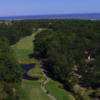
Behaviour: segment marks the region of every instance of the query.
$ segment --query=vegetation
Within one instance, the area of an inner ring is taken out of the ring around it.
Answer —
[[[4,37],[1,37],[0,42],[0,81],[3,82],[1,81],[12,83],[12,82],[16,83],[17,82],[21,82],[22,76],[21,69],[17,61],[17,59],[16,59],[14,54],[11,48],[10,48],[8,43],[4,41],[8,40]]]
[[[40,68],[40,65],[41,61],[36,60],[36,63],[35,68],[33,68],[27,72],[28,75],[32,77],[38,77],[39,78],[38,82],[39,81],[43,82],[45,79],[46,81],[46,79],[43,74]]]
[[[22,82],[22,86],[30,98],[32,100],[51,100],[46,94],[46,92],[45,94],[41,88],[41,86],[42,82],[32,81],[23,80]]]
[[[35,35],[41,31],[46,29],[38,29],[38,31],[29,36],[24,37],[20,39],[18,43],[12,46],[14,50],[16,55],[19,62],[19,63],[26,62],[24,61],[31,63],[33,63],[34,57],[32,60],[32,56],[34,55],[31,55],[35,52],[33,52],[34,46],[33,44],[35,43],[33,43],[35,39]]]
[[[20,86],[22,79],[22,74],[20,65],[19,65],[12,49],[10,48],[9,43],[9,42],[6,37],[2,36],[1,38],[0,36],[0,100],[28,100],[28,99],[27,95],[26,97],[24,91],[20,90],[16,87],[15,88],[14,87],[12,84],[18,84],[16,85]],[[19,94],[18,96],[19,91],[23,91],[22,92],[19,97]],[[13,88],[15,89],[16,92],[13,91]]]
[[[13,84],[13,88],[14,86],[16,100],[30,100],[30,99],[27,94],[23,89],[21,86],[22,85],[17,84]],[[10,100],[11,100],[11,99],[10,98]]]
[[[15,98],[13,90],[9,83],[1,82],[0,83],[0,100],[15,100]]]
[[[65,89],[59,87],[63,84],[60,84],[59,82],[56,81],[50,80],[50,82],[46,84],[45,88],[46,88],[46,90],[48,90],[50,94],[53,95],[57,100],[77,100],[69,93]],[[70,94],[70,95],[69,94]],[[71,95],[71,96],[70,96]],[[70,98],[70,99],[69,99]]]
[[[62,84],[63,84],[60,88],[64,87],[66,89],[74,93],[76,98],[80,99],[82,100],[83,98],[79,93],[75,93],[74,89],[73,89],[78,83],[82,82],[87,90],[91,88],[92,90],[93,88],[95,93],[99,98],[100,76],[100,67],[99,69],[100,61],[100,28],[100,21],[82,20],[78,20],[72,19],[70,20],[64,19],[58,20],[60,19],[48,19],[46,20],[42,19],[40,20],[28,20],[16,21],[12,21],[5,23],[5,21],[2,21],[4,22],[0,24],[0,85],[0,99],[9,100],[10,97],[15,99],[16,100],[16,96],[18,97],[17,99],[28,99],[27,95],[25,98],[25,93],[21,92],[20,94],[15,94],[20,92],[18,92],[19,91],[23,91],[23,89],[18,89],[18,91],[17,90],[17,86],[15,87],[11,84],[16,84],[20,86],[22,79],[22,74],[21,69],[17,61],[15,54],[15,52],[20,63],[32,63],[34,59],[29,59],[35,56],[33,53],[36,51],[39,51],[44,59],[46,68],[53,76],[56,80],[57,80]],[[26,90],[25,86],[29,83],[25,80],[23,80],[23,86],[25,91]],[[86,60],[88,56],[95,59],[94,60],[94,61],[89,60],[91,61],[86,62]],[[37,73],[36,72],[32,70],[31,70],[28,73],[32,76]],[[42,75],[37,66],[36,70],[38,74]],[[81,75],[80,79],[76,78],[76,74]],[[11,47],[15,48],[14,49],[14,52],[10,46],[14,44],[17,44]],[[34,86],[37,86],[34,82],[30,82],[31,86],[34,83]],[[92,99],[96,97],[92,94],[90,94]],[[46,28],[45,29],[47,30],[41,31],[41,29],[42,29]],[[10,87],[9,89],[5,86],[7,85]],[[77,66],[76,70],[74,66],[75,65]],[[38,84],[37,87],[41,83],[36,83]],[[12,91],[11,94],[8,90]],[[40,33],[35,33],[36,31]],[[34,43],[36,45],[33,45],[33,41]],[[38,30],[39,27],[40,30]],[[30,88],[29,91],[31,91]],[[7,91],[5,90],[8,89]],[[41,91],[43,90],[38,90]],[[22,94],[21,96],[19,95]]]
[[[19,59],[20,59],[20,63],[24,62],[31,63],[33,63],[30,61],[35,61],[36,65],[35,64],[35,68],[32,69],[27,72],[28,75],[32,77],[36,77],[40,78],[39,80],[35,81],[31,81],[22,79],[22,83],[21,84],[25,92],[24,94],[23,94],[23,91],[21,92],[22,89],[18,88],[18,91],[16,92],[21,91],[16,95],[19,96],[21,98],[23,96],[27,99],[27,97],[29,97],[28,100],[46,100],[44,99],[49,100],[51,100],[43,91],[41,88],[41,84],[45,81],[45,78],[42,72],[41,73],[40,64],[41,61],[35,60],[37,59],[33,58],[28,59],[30,58],[26,55],[33,54],[34,50],[33,52],[34,46],[30,44],[33,42],[31,41],[35,40],[34,36],[39,32],[43,30],[46,30],[44,29],[39,29],[38,32],[34,33],[33,35],[27,36],[21,39],[16,45],[12,46],[14,49],[15,53],[18,58]],[[23,57],[22,52],[18,53],[18,52],[15,51],[21,50],[22,48],[22,51],[26,50],[26,52],[25,52]],[[20,53],[20,55],[22,58],[21,60],[20,57],[17,56],[19,55]],[[31,49],[31,53],[27,52]],[[27,93],[27,94],[26,97],[24,96],[26,95],[23,95],[26,93]],[[20,47],[18,48],[16,50],[16,47]],[[28,49],[27,47],[28,44]],[[22,94],[21,96],[19,95]],[[26,41],[26,45],[25,43]],[[29,47],[30,45],[30,49]]]
[[[75,72],[76,73],[82,76],[80,79],[85,85],[87,89],[91,87],[91,88],[96,89],[98,86],[99,88],[99,79],[100,75],[99,64],[100,57],[99,56],[100,46],[99,48],[100,38],[100,32],[99,28],[100,24],[100,21],[81,20],[76,20],[72,19],[74,20],[50,20],[51,24],[48,27],[49,29],[45,31],[43,31],[36,35],[35,49],[36,51],[40,51],[43,56],[45,60],[45,66],[47,66],[47,70],[52,73],[55,78],[64,84],[65,88],[70,90],[73,91],[73,87],[79,82],[77,77],[75,76]],[[95,60],[96,61],[86,62],[86,60],[88,56],[93,57]],[[75,71],[74,66],[75,65],[77,65],[77,72]]]

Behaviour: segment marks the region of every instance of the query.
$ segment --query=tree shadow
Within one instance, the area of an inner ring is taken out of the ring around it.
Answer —
[[[37,41],[35,40],[32,41],[33,43]]]
[[[30,58],[34,58],[39,60],[40,56],[40,53],[38,52],[33,53],[35,54],[29,54],[28,57]]]
[[[87,87],[83,80],[80,78],[78,79],[79,81],[78,85],[83,88],[87,89]]]
[[[95,92],[93,92],[88,96],[91,98],[95,98]]]
[[[100,100],[100,96],[96,96],[95,92],[93,92],[89,95],[91,99],[92,97],[94,100]],[[94,98],[95,98],[96,99],[94,99]]]
[[[29,54],[28,57],[30,58],[34,58],[35,57],[34,54]]]
[[[44,62],[45,61],[41,61],[40,67],[43,71],[43,72],[45,75],[46,76],[49,78],[50,78],[54,79],[52,77],[52,74],[47,71],[49,70],[47,70],[45,65]]]

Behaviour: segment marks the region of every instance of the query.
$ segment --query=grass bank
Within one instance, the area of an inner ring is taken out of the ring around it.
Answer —
[[[40,63],[42,62],[37,60],[35,67],[35,68],[30,69],[27,73],[29,76],[34,77],[38,77],[40,79],[36,81],[44,82],[46,79],[42,72],[40,68]]]
[[[57,97],[57,100],[76,100],[69,92],[63,89],[62,89],[58,87],[62,84],[57,81],[50,80],[46,85],[45,87],[49,92],[52,96],[53,95],[56,99]]]

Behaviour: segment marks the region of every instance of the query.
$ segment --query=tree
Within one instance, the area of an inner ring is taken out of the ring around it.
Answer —
[[[98,87],[95,92],[96,96],[100,96],[100,87]]]
[[[100,65],[99,61],[95,60],[96,61],[92,61],[87,63],[83,61],[81,61],[81,63],[78,68],[78,71],[81,76],[82,74],[82,78],[85,83],[87,86],[88,87],[96,87],[98,85],[100,76],[100,70],[99,65]]]
[[[7,98],[7,94],[4,90],[4,86],[0,81],[0,100],[3,100]]]
[[[79,83],[79,82],[78,78],[74,75],[69,78],[71,79],[68,79],[67,86],[68,87],[69,87],[71,91],[75,85]]]
[[[15,90],[15,94],[16,100],[30,100],[30,99],[27,94],[20,85],[15,83],[14,86]]]

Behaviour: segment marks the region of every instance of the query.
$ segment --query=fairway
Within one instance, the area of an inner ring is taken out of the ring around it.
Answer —
[[[28,81],[23,79],[22,82],[22,86],[30,98],[32,100],[51,100],[53,99],[49,98],[50,97],[46,95],[46,92],[45,94],[41,88],[41,86],[42,82]]]
[[[75,99],[74,98],[71,94],[71,97],[68,92],[65,90],[58,87],[61,85],[60,83],[56,81],[50,80],[46,85],[45,87],[47,91],[48,90],[50,94],[54,96],[56,98],[58,99],[56,100],[77,100]]]
[[[46,95],[46,92],[45,94],[41,88],[41,85],[45,79],[41,71],[40,66],[40,62],[33,58],[29,58],[29,54],[33,54],[34,45],[33,40],[35,40],[35,38],[34,38],[36,34],[42,31],[43,30],[47,30],[45,29],[39,29],[37,32],[29,36],[24,37],[20,39],[18,43],[12,46],[14,50],[16,55],[19,62],[19,63],[26,62],[28,63],[32,61],[36,63],[35,68],[34,68],[29,71],[32,75],[34,78],[34,76],[38,77],[36,76],[40,76],[42,77],[41,80],[33,81],[26,80],[24,79],[22,80],[22,84],[21,84],[23,88],[26,92],[28,95],[30,99],[31,100],[51,100],[51,98]]]
[[[34,50],[34,45],[33,40],[35,40],[35,35],[42,31],[43,30],[47,30],[45,29],[38,29],[38,31],[37,32],[32,34],[32,35],[21,38],[18,43],[12,46],[14,50],[16,55],[19,62],[24,61],[28,61],[26,62],[31,61],[34,59],[30,58],[29,59],[29,55],[34,53],[33,48]]]
[[[33,48],[34,50],[34,45],[33,40],[35,40],[35,35],[41,31],[43,30],[47,30],[45,29],[39,29],[37,32],[29,36],[24,37],[20,39],[18,43],[12,46],[14,50],[16,55],[19,62],[20,63],[26,63],[24,62],[30,63],[34,62],[36,63],[35,67],[27,72],[28,75],[32,77],[39,77],[40,79],[36,81],[31,81],[23,79],[22,82],[22,84],[21,84],[23,88],[26,92],[30,98],[30,100],[52,100],[46,93],[45,94],[41,88],[41,85],[46,79],[41,71],[40,66],[41,61],[39,61],[34,58],[29,58],[29,55],[34,53]],[[63,89],[57,88],[59,87],[57,86],[61,84],[54,81],[50,81],[48,84],[47,82],[46,89],[49,90],[50,94],[52,95],[56,98],[58,99],[56,100],[74,100],[72,99],[68,99],[70,98],[68,94],[68,92],[67,92]]]
[[[41,85],[45,80],[45,78],[35,81],[31,81],[23,79],[22,82],[22,86],[23,88],[26,92],[30,98],[32,100],[53,100],[48,96],[47,95],[47,94],[43,92],[42,88],[41,90]],[[41,72],[40,65],[40,61],[37,61],[36,65],[35,66],[35,67],[28,71],[28,72],[32,74],[31,76],[34,76],[32,77],[36,76],[36,77],[40,75],[40,76],[44,77],[43,73]]]

